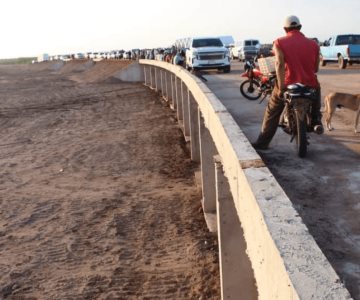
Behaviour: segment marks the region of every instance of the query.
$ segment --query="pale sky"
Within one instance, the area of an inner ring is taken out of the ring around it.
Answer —
[[[179,1],[161,0],[139,0],[135,1],[111,0],[0,0],[1,13],[0,18],[0,58],[7,58],[23,56],[36,56],[41,53],[58,54],[119,49],[164,47],[172,45],[176,39],[191,36],[232,35],[236,41],[246,38],[258,38],[263,43],[268,43],[283,35],[283,21],[287,15],[298,15],[303,26],[302,32],[309,37],[317,37],[321,42],[331,35],[341,33],[360,33],[360,0],[252,0],[183,0]]]

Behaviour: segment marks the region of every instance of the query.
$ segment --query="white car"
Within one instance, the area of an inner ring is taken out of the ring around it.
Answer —
[[[74,58],[77,59],[85,59],[85,55],[82,53],[76,53],[75,55],[74,53]]]
[[[72,59],[70,54],[66,54],[64,55],[60,55],[60,58],[59,59],[63,61],[70,61]]]
[[[119,51],[111,51],[109,54],[109,59],[117,59],[118,58],[120,54]]]
[[[92,59],[96,59],[98,54],[98,52],[93,52],[89,54],[89,58]]]
[[[97,56],[95,57],[98,59],[105,59],[106,57],[106,53],[104,52],[98,52]]]
[[[222,70],[226,73],[229,73],[231,69],[230,60],[230,53],[228,49],[224,45],[219,37],[200,37],[196,38],[191,38],[188,45],[185,56],[186,68],[189,70],[214,69]]]

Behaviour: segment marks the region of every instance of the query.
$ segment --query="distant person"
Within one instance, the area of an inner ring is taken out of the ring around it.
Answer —
[[[170,63],[171,63],[172,59],[172,57],[171,53],[166,53],[165,56],[164,61]]]
[[[165,52],[164,49],[160,49],[158,56],[158,60],[160,61],[164,61],[165,56]]]
[[[185,59],[185,55],[183,50],[180,51],[179,50],[173,58],[173,63],[174,65],[178,65],[183,66],[184,64]]]
[[[286,35],[274,41],[273,49],[276,57],[276,69],[277,81],[265,111],[261,132],[257,140],[253,145],[254,149],[262,150],[267,149],[274,135],[275,135],[284,106],[283,95],[288,85],[297,83],[301,83],[316,90],[315,96],[312,107],[312,126],[317,134],[323,133],[323,126],[321,120],[322,115],[320,111],[321,105],[321,89],[316,75],[319,65],[319,47],[317,43],[305,37],[300,31],[302,26],[298,17],[294,16],[289,16],[285,19],[284,28]]]

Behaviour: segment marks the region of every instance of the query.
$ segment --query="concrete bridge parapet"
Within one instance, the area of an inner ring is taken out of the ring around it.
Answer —
[[[140,60],[136,66],[131,69],[131,76],[162,95],[176,114],[185,138],[190,144],[192,160],[200,163],[203,199],[203,210],[209,221],[209,229],[218,233],[221,277],[222,299],[337,299],[351,299],[350,295],[302,221],[289,199],[229,113],[219,100],[200,79],[181,67],[164,62],[149,60]],[[123,73],[122,78],[129,76]]]

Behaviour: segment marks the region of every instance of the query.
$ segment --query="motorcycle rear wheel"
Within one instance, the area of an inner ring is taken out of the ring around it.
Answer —
[[[246,80],[240,84],[240,91],[243,96],[249,100],[256,100],[260,98],[262,94],[260,90],[260,84],[258,81],[252,80]]]
[[[300,158],[304,158],[306,156],[307,152],[307,144],[308,146],[307,139],[307,131],[306,120],[305,118],[301,118],[300,113],[296,111],[296,138],[296,144],[298,155]]]

